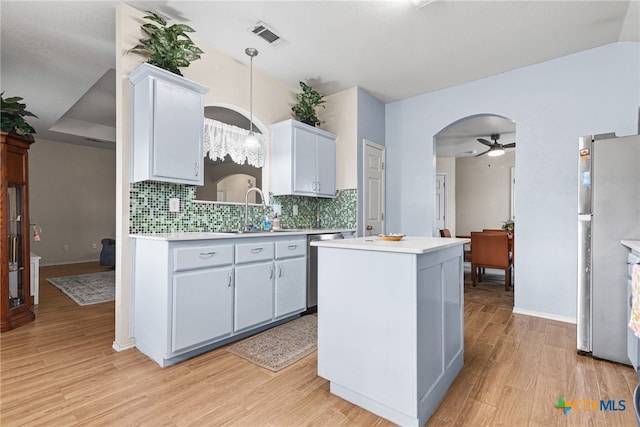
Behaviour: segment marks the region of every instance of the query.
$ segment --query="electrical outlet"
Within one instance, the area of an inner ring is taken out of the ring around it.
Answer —
[[[69,245],[65,244],[64,246],[63,244],[63,249],[64,251],[68,251],[69,249]]]
[[[297,216],[298,214],[298,205],[293,205],[293,216]]]
[[[179,212],[180,210],[180,199],[178,198],[170,198],[169,201],[169,211],[172,212]]]
[[[92,249],[97,249],[97,244],[95,243],[92,244]]]
[[[281,215],[282,208],[280,204],[273,204],[272,207],[274,214]]]

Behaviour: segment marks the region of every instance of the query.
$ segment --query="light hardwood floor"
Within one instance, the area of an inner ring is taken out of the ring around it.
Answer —
[[[80,307],[46,282],[46,278],[105,270],[94,263],[66,266],[41,267],[40,305],[36,307],[36,322],[0,335],[0,425],[5,426],[141,425],[158,426],[258,426],[316,425],[385,426],[390,423],[329,393],[327,382],[316,375],[316,352],[276,374],[233,355],[222,348],[169,368],[162,369],[135,349],[116,353],[111,347],[114,335],[114,303]],[[427,426],[541,426],[572,425],[635,426],[631,396],[638,379],[632,368],[578,356],[575,351],[575,326],[511,313],[512,295],[504,292],[499,278],[495,284],[481,284],[476,290],[465,285],[465,366]],[[566,416],[553,408],[559,397],[566,399],[626,400],[627,410],[618,412],[569,412]]]

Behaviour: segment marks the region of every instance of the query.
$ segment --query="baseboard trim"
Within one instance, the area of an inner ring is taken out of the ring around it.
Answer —
[[[88,263],[95,262],[99,262],[99,259],[93,259],[91,260],[71,261],[58,262],[46,263],[40,263],[40,267],[53,266],[62,265],[75,264]]]
[[[134,348],[135,348],[135,340],[132,339],[132,341],[128,343],[124,344],[117,343],[116,341],[113,342],[112,347],[115,351],[119,352]]]
[[[541,312],[530,310],[522,309],[514,307],[512,312],[515,314],[519,314],[531,316],[536,317],[573,324],[576,324],[576,319],[568,317],[555,315],[549,313]]]

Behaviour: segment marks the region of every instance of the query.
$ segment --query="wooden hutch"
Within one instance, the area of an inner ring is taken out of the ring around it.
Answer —
[[[28,179],[28,151],[33,139],[0,131],[0,229],[1,233],[0,244],[0,332],[5,332],[34,320],[35,316],[31,309],[30,284],[30,233]]]

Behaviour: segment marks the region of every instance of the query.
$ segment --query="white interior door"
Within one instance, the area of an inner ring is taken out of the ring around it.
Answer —
[[[436,226],[438,229],[442,229],[446,228],[446,214],[445,216],[446,209],[446,174],[441,173],[437,173],[436,176]]]
[[[385,232],[384,217],[385,183],[384,165],[385,159],[385,150],[383,146],[374,143],[365,139],[364,141],[363,160],[364,185],[363,202],[363,232],[364,236],[383,234]]]

